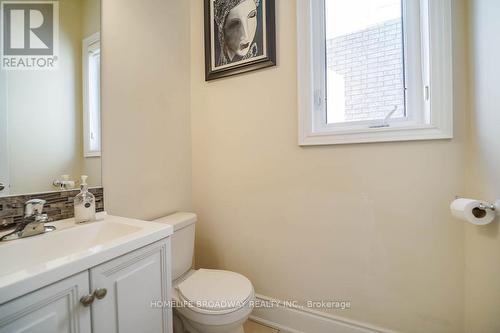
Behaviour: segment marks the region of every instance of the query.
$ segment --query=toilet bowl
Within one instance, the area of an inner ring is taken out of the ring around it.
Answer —
[[[177,213],[154,221],[156,222],[171,224],[174,228],[174,233],[172,237],[172,295],[174,307],[173,311],[174,323],[174,333],[244,333],[243,324],[248,318],[252,310],[255,296],[253,287],[250,281],[242,275],[234,272],[220,270],[202,269],[196,270],[192,269],[196,215],[189,213]]]
[[[251,312],[254,298],[254,290],[249,280],[243,276],[233,272],[201,269],[197,271],[190,271],[186,278],[173,283],[173,298],[175,305],[174,311],[178,314],[178,319],[182,320],[182,325],[187,332],[194,333],[243,333],[242,325],[247,319]]]

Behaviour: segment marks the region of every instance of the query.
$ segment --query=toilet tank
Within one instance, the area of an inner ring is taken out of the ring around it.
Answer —
[[[175,280],[187,272],[192,268],[192,264],[194,252],[195,232],[195,224],[197,220],[196,214],[190,213],[176,213],[171,215],[154,220],[154,222],[170,224],[174,229],[174,233],[171,238],[172,268],[172,280]]]

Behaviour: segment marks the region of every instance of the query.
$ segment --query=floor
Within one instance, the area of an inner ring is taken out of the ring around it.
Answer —
[[[279,333],[279,331],[275,329],[265,326],[250,320],[248,320],[244,325],[244,329],[245,333]]]

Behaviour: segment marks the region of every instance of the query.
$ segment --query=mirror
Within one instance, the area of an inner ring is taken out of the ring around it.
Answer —
[[[18,1],[0,1],[2,8],[2,33],[3,41],[0,77],[0,196],[77,189],[81,175],[88,175],[89,187],[101,186],[100,76],[100,0],[65,0],[41,2],[22,0]]]

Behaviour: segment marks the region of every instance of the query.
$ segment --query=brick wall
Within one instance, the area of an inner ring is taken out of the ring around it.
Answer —
[[[397,105],[399,110],[392,117],[404,116],[403,63],[401,19],[396,19],[359,31],[332,39],[327,41],[327,68],[343,78],[345,90],[345,121],[358,120],[381,119]]]

